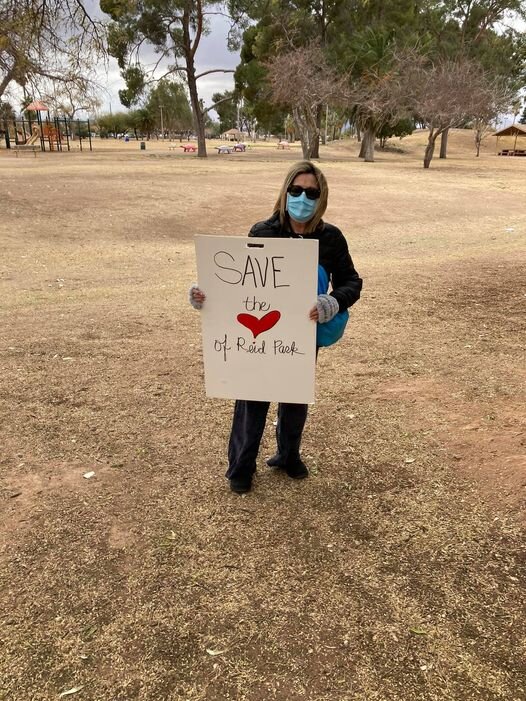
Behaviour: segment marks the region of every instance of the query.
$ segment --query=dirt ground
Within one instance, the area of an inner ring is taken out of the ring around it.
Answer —
[[[253,222],[268,217],[285,171],[301,153],[257,145],[244,154],[210,157],[206,162],[158,144],[100,144],[93,153],[0,155],[0,700],[46,701],[65,697],[80,701],[524,701],[526,697],[524,502],[526,491],[524,407],[524,254],[526,238],[526,160],[496,157],[489,144],[476,160],[469,133],[452,134],[449,158],[422,170],[423,135],[416,134],[368,165],[358,160],[356,143],[323,148],[321,164],[330,182],[330,203],[326,218],[344,230],[365,287],[342,343],[319,354],[316,397],[304,438],[304,458],[311,469],[311,478],[299,483],[265,468],[264,457],[274,452],[273,423],[269,420],[253,492],[242,498],[229,492],[223,476],[232,402],[204,399],[199,315],[187,305],[186,290],[195,277],[194,234],[245,234]]]

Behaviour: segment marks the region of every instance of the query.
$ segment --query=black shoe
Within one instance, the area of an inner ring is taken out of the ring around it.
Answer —
[[[252,485],[251,480],[233,478],[229,480],[230,484],[230,490],[238,494],[243,494],[247,493],[251,491],[251,487]]]
[[[266,461],[267,465],[272,468],[284,469],[288,476],[294,479],[303,479],[309,476],[308,469],[301,459],[298,459],[288,464],[283,463],[279,454],[276,454]]]
[[[279,454],[276,454],[270,458],[266,460],[266,463],[269,467],[274,468],[280,468],[284,467]]]
[[[295,462],[287,465],[284,468],[288,476],[294,479],[304,479],[309,476],[309,472],[305,464],[300,459]]]

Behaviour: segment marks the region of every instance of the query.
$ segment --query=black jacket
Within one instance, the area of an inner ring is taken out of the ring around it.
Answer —
[[[337,299],[341,312],[351,306],[359,299],[362,286],[362,280],[356,271],[348,249],[347,242],[341,231],[336,227],[322,221],[314,233],[305,235],[305,238],[315,239],[319,240],[319,263],[326,271],[330,279],[332,288],[331,295]],[[301,238],[301,236],[292,232],[290,228],[282,229],[278,214],[274,214],[270,219],[254,224],[249,233],[250,237],[272,237]]]

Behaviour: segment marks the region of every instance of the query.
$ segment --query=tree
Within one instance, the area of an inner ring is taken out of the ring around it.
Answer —
[[[125,133],[130,126],[130,115],[126,112],[118,112],[116,113],[108,113],[100,115],[97,119],[97,124],[100,130],[101,137],[105,137],[112,134],[115,138],[119,134]]]
[[[516,91],[526,81],[526,44],[523,33],[513,27],[513,19],[526,19],[526,6],[523,0],[444,0],[444,3],[437,3],[433,11],[439,20],[431,27],[434,49],[433,59],[438,60],[472,60],[481,65],[488,75],[493,76],[508,87]],[[447,139],[449,130],[445,129],[441,136],[440,158],[445,158],[447,153]]]
[[[101,9],[113,19],[109,29],[109,51],[117,59],[127,86],[120,94],[121,102],[128,107],[137,103],[144,93],[148,77],[152,77],[162,60],[168,58],[175,62],[166,74],[183,74],[187,83],[198,142],[198,156],[206,158],[205,127],[205,118],[208,111],[214,107],[204,108],[199,98],[197,82],[203,76],[215,73],[228,73],[233,71],[226,69],[212,69],[197,73],[195,61],[201,38],[208,32],[207,17],[219,11],[220,3],[213,0],[140,0],[130,3],[124,3],[120,0],[101,0]],[[140,64],[141,50],[149,44],[159,57],[153,71],[148,74]]]
[[[7,102],[0,102],[0,125],[3,125],[4,121],[6,120],[10,121],[15,119],[15,112],[11,104]]]
[[[412,71],[408,71],[405,78],[410,89],[414,112],[428,128],[428,141],[424,157],[424,168],[429,168],[432,159],[437,138],[447,129],[461,126],[497,107],[493,104],[487,76],[480,65],[470,60],[454,61],[444,60],[430,66],[422,60]]]
[[[235,91],[226,91],[223,93],[216,93],[212,95],[212,100],[215,105],[215,110],[219,117],[219,123],[220,133],[223,133],[237,125],[237,121],[239,107],[239,103]]]
[[[478,90],[473,108],[473,127],[476,150],[476,156],[479,157],[482,142],[494,129],[494,125],[499,115],[508,112],[513,101],[513,96],[509,89],[498,80],[491,80],[485,74],[479,77],[479,83]]]
[[[342,132],[344,125],[347,120],[347,114],[344,107],[333,107],[329,108],[327,106],[324,122],[324,128],[328,139],[335,141],[334,140],[341,138]]]
[[[128,128],[132,129],[137,140],[139,139],[139,132],[141,136],[146,135],[147,139],[149,139],[156,126],[155,120],[149,110],[145,107],[142,107],[132,110],[128,114]]]
[[[53,111],[59,114],[63,114],[69,118],[74,119],[78,112],[86,112],[91,113],[96,111],[100,107],[102,103],[99,90],[97,86],[95,78],[91,78],[82,76],[79,76],[74,82],[62,82],[54,83],[53,90],[48,92],[44,91],[42,95],[43,101],[53,109]]]
[[[369,40],[362,43],[365,50],[369,47],[367,62],[370,67],[363,67],[360,75],[351,85],[349,101],[353,122],[364,133],[359,156],[367,162],[374,162],[374,140],[379,136],[386,136],[404,121],[407,128],[407,120],[413,121],[410,98],[411,87],[405,76],[413,70],[414,64],[421,60],[421,55],[414,51],[398,51],[396,46],[387,37],[367,31]]]
[[[300,49],[307,49],[316,44],[327,58],[329,53],[328,49],[339,21],[348,24],[350,10],[353,5],[353,0],[296,0],[283,2],[260,0],[246,4],[245,11],[256,23],[244,32],[241,53],[241,61],[236,71],[236,87],[246,101],[259,127],[271,133],[283,133],[283,123],[288,111],[281,103],[271,102],[269,98],[271,91],[268,76],[268,67],[273,60]],[[319,103],[316,108],[316,127],[320,136],[324,138],[324,132],[321,127],[325,105]],[[312,142],[310,149],[312,158],[319,157],[319,140]]]
[[[337,76],[328,65],[320,47],[314,45],[308,48],[300,48],[272,59],[268,64],[269,81],[273,100],[278,104],[289,108],[299,133],[302,146],[303,157],[307,159],[316,158],[319,150],[320,128],[318,121],[318,113],[320,106],[341,100],[346,88],[346,79]]]
[[[254,124],[254,130],[260,130],[272,134],[283,134],[283,127],[287,114],[286,109],[280,107],[270,100],[271,90],[268,78],[268,69],[259,57],[267,54],[266,50],[260,48],[259,44],[262,37],[257,25],[247,29],[243,35],[243,43],[241,47],[240,62],[235,71],[235,80],[236,92],[243,97],[245,110],[249,113]]]
[[[182,133],[191,131],[193,122],[192,113],[184,87],[180,82],[176,82],[165,79],[161,79],[150,91],[144,106],[156,128],[160,131],[163,129],[168,132]]]
[[[37,91],[46,80],[73,85],[84,79],[86,69],[93,61],[93,57],[101,52],[103,48],[100,24],[91,18],[81,0],[0,0],[0,99],[12,83]]]
[[[386,143],[388,139],[395,137],[403,138],[404,136],[411,135],[415,127],[413,119],[408,118],[400,120],[394,124],[385,124],[377,134],[377,139],[379,137],[381,149],[385,148]]]
[[[524,110],[521,117],[519,121],[519,123],[524,124],[526,124],[526,106],[525,104]]]

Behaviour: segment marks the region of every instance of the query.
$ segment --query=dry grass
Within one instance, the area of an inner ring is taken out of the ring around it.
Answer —
[[[319,355],[317,402],[311,412],[303,447],[312,477],[299,485],[260,466],[254,492],[242,499],[228,492],[223,478],[231,405],[203,398],[198,315],[187,306],[185,291],[194,276],[192,235],[199,233],[242,233],[268,214],[284,171],[300,152],[278,152],[271,146],[203,161],[150,144],[144,153],[133,143],[87,153],[14,157],[0,152],[2,217],[0,222],[1,362],[0,693],[1,701],[49,701],[70,688],[84,687],[69,697],[81,701],[297,701],[524,701],[525,642],[523,506],[525,488],[523,350],[526,162],[485,154],[475,160],[466,134],[451,137],[451,157],[422,171],[422,134],[400,142],[406,153],[385,153],[374,166],[357,161],[355,145],[333,145],[321,159],[332,190],[328,218],[345,230],[357,267],[365,279],[364,296],[353,311],[351,330],[340,345]],[[262,457],[273,450],[273,425],[269,420]]]

